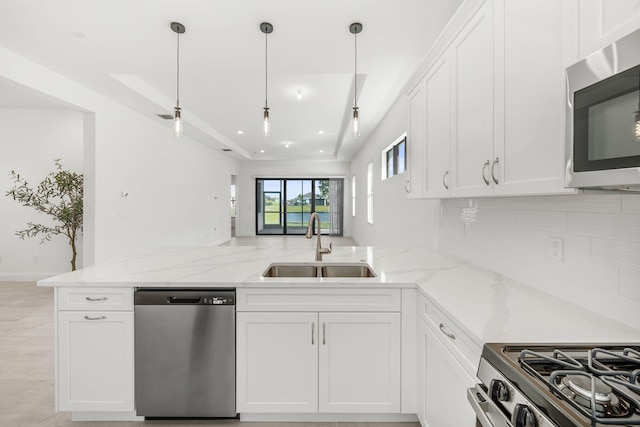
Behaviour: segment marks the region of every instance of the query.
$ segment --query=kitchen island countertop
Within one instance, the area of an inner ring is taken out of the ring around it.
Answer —
[[[456,320],[468,336],[480,346],[485,342],[639,342],[640,331],[579,306],[552,296],[498,274],[434,251],[423,248],[338,247],[324,257],[325,262],[368,262],[377,274],[375,278],[264,278],[260,276],[273,262],[311,262],[314,258],[314,249],[307,246],[274,247],[270,246],[194,246],[161,248],[142,255],[127,257],[38,281],[38,286],[147,287],[275,287],[279,288],[300,287],[416,288],[435,305]]]

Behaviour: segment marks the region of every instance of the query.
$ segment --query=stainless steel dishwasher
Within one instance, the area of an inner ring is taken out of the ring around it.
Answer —
[[[137,414],[149,418],[228,418],[236,416],[235,381],[235,290],[209,290],[139,289],[135,294],[135,390]]]

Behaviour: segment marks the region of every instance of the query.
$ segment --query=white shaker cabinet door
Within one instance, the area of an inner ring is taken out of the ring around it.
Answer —
[[[253,413],[318,412],[318,376],[317,371],[318,349],[318,313],[243,312],[237,314],[237,412]]]
[[[426,91],[427,95],[426,104],[426,161],[427,165],[425,170],[426,178],[424,194],[427,197],[448,197],[450,185],[450,154],[451,132],[451,118],[450,99],[451,95],[450,84],[450,68],[448,56],[446,53],[434,66],[426,78]]]
[[[492,2],[488,1],[481,8],[454,41],[452,45],[452,79],[454,86],[452,101],[453,112],[452,116],[454,133],[452,140],[453,148],[452,154],[454,162],[451,192],[452,196],[474,196],[491,194],[493,189],[490,175],[493,158],[494,126],[494,51]]]
[[[476,415],[467,401],[467,389],[475,385],[475,381],[456,359],[464,356],[452,354],[445,346],[433,330],[421,321],[419,336],[419,349],[420,355],[419,362],[423,365],[417,370],[425,376],[418,381],[419,385],[418,395],[420,400],[418,416],[423,426],[434,427],[476,427]]]
[[[319,362],[319,406],[320,412],[341,413],[400,413],[400,313],[320,313],[319,350],[320,355]]]
[[[579,0],[580,25],[580,58],[583,58],[596,51],[614,42],[640,27],[640,3],[636,0]]]
[[[409,178],[406,184],[407,198],[420,198],[423,196],[425,171],[425,152],[426,148],[425,131],[425,127],[426,115],[425,110],[426,98],[425,83],[423,79],[409,95],[408,99],[409,107],[409,128],[407,140],[407,154],[409,163],[408,170],[408,174]]]
[[[133,345],[134,325],[134,312],[69,311],[59,311],[58,319],[58,411],[134,411],[134,349]]]
[[[563,2],[556,0],[537,0],[533,2],[502,0],[494,0],[496,49],[496,75],[501,76],[502,85],[496,85],[495,110],[499,125],[495,127],[494,150],[490,173],[495,195],[550,194],[576,191],[564,189],[565,115],[566,96],[564,67],[575,43],[573,35],[565,25]]]

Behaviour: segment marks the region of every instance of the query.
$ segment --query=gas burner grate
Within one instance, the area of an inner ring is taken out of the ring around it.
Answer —
[[[613,382],[602,379],[589,372],[572,369],[568,370],[559,370],[552,372],[548,382],[550,388],[584,414],[594,422],[611,425],[640,425],[640,419],[633,420],[629,418],[638,412],[640,402],[626,390],[626,386],[620,386]],[[568,385],[571,381],[568,377],[585,377],[590,385],[582,392]],[[602,393],[603,386],[609,387],[608,392]]]

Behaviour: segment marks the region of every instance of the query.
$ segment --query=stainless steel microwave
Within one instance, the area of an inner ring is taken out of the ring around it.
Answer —
[[[565,186],[573,188],[592,188],[640,191],[640,29],[591,55],[567,68],[566,161]]]

